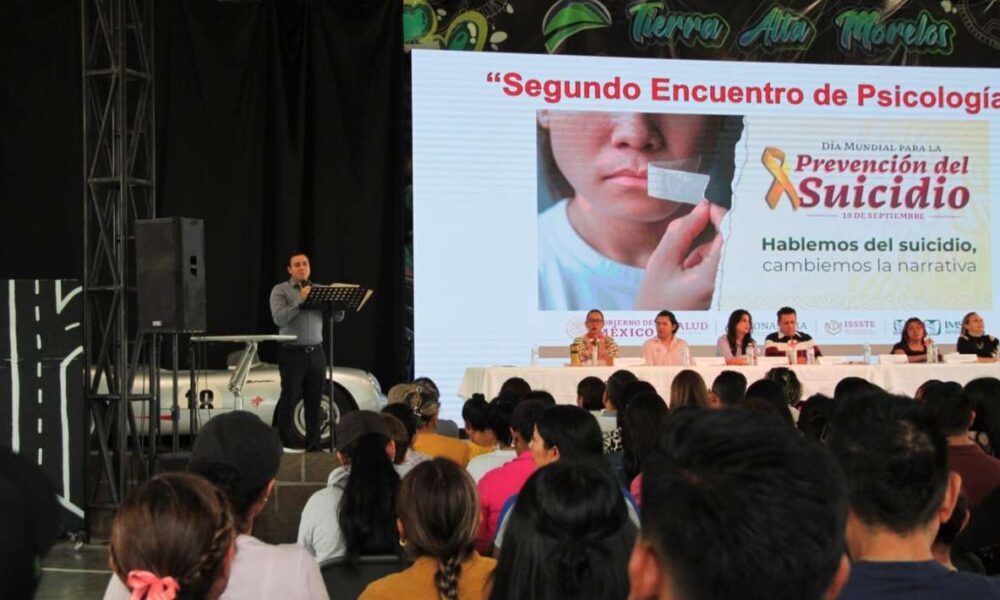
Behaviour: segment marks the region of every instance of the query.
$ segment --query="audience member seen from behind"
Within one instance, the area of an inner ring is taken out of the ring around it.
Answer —
[[[404,479],[399,490],[397,526],[399,541],[408,557],[414,561],[408,569],[370,583],[358,600],[396,600],[400,598],[419,600],[457,599],[468,600],[487,598],[489,580],[496,563],[493,559],[480,556],[474,547],[480,516],[475,484],[466,472],[452,461],[440,457],[417,465]]]
[[[395,445],[395,454],[392,462],[401,467],[404,473],[417,464],[430,458],[412,448],[419,426],[419,422],[411,408],[407,404],[398,403],[396,404],[388,404],[382,408],[381,413],[396,418],[405,428],[406,436],[398,438],[389,431]]]
[[[627,562],[636,536],[636,527],[629,519],[626,504],[615,481],[606,471],[591,464],[561,460],[535,472],[523,488],[511,513],[500,558],[493,579],[492,599],[502,600],[518,598],[591,599],[625,598],[628,594]]]
[[[477,484],[486,473],[509,462],[518,456],[513,444],[511,429],[511,417],[513,412],[520,400],[518,396],[512,393],[501,393],[488,404],[486,417],[487,425],[493,436],[494,442],[492,451],[472,458],[467,466],[467,470]]]
[[[727,365],[743,365],[750,364],[750,357],[756,350],[756,343],[752,336],[753,323],[751,314],[744,309],[737,309],[730,314],[725,332],[719,339],[717,343],[717,355],[724,357]]]
[[[663,454],[653,456],[644,473],[642,527],[629,564],[632,599],[769,600],[817,600],[835,597],[849,570],[844,552],[844,535],[847,506],[843,477],[828,452],[772,419],[743,409],[718,411],[686,411],[671,415],[664,441]]]
[[[603,400],[604,408],[598,417],[602,421],[608,418],[613,418],[615,422],[613,429],[602,426],[603,432],[604,453],[609,453],[622,450],[620,428],[617,423],[617,417],[620,406],[624,404],[625,392],[626,385],[639,379],[631,371],[620,369],[611,374],[608,378]]]
[[[679,324],[674,314],[668,310],[661,310],[655,318],[656,336],[645,341],[642,347],[646,366],[686,365],[685,354],[690,362],[690,350],[687,343],[676,336]]]
[[[807,399],[802,406],[796,424],[797,428],[805,437],[821,443],[826,436],[831,418],[836,409],[837,403],[834,399],[822,394],[815,394]]]
[[[459,438],[459,431],[458,426],[454,421],[438,418],[436,425],[435,432],[446,437]],[[426,391],[433,395],[434,399],[440,402],[440,390],[436,383],[428,377],[422,376],[414,379],[412,383],[420,390]]]
[[[222,491],[229,502],[239,534],[236,540],[236,553],[222,599],[268,599],[278,597],[322,600],[328,597],[317,563],[302,546],[295,544],[272,545],[264,543],[251,535],[256,517],[263,511],[274,489],[283,449],[278,433],[253,414],[243,411],[234,411],[213,417],[199,431],[187,468],[191,472],[204,477]],[[131,594],[117,577],[112,577],[104,596],[105,600],[128,600]]]
[[[604,315],[600,310],[592,309],[586,314],[585,325],[587,330],[585,334],[574,339],[572,346],[575,351],[580,364],[591,364],[596,353],[597,360],[596,364],[600,365],[613,366],[614,360],[619,354],[619,348],[614,339],[604,333]]]
[[[851,398],[884,391],[880,387],[860,377],[851,376],[841,379],[836,385],[834,391],[834,399],[839,403]]]
[[[603,454],[600,429],[592,415],[575,406],[558,405],[547,408],[540,414],[536,423],[531,447],[532,457],[537,469],[559,461],[566,460],[591,464],[614,477],[611,465]],[[501,548],[509,521],[510,510],[515,504],[516,498],[511,498],[502,512],[494,541],[495,548]],[[634,499],[629,492],[623,490],[630,518],[638,525],[638,514]]]
[[[345,556],[353,562],[363,555],[388,554],[395,551],[397,539],[394,525],[395,501],[400,479],[399,467],[394,464],[395,448],[380,414],[360,409],[344,414],[336,428],[337,457],[341,464],[330,473],[326,486],[311,496],[303,509],[298,534],[298,543],[306,548],[319,562]]]
[[[765,341],[765,355],[770,356],[781,356],[791,351],[795,353],[797,363],[804,365],[807,361],[807,353],[809,349],[813,350],[815,356],[821,356],[820,349],[810,335],[797,331],[797,314],[794,308],[786,306],[777,311],[777,319],[778,331],[767,335]]]
[[[997,360],[998,345],[1000,343],[996,337],[986,334],[983,318],[977,312],[970,312],[963,317],[960,335],[956,345],[956,351],[961,354],[974,354],[978,357],[980,362],[992,362]]]
[[[765,374],[765,379],[774,381],[781,385],[785,402],[788,406],[793,418],[793,421],[797,422],[799,414],[799,406],[802,400],[802,386],[795,372],[791,369],[787,367],[774,367]]]
[[[629,489],[638,504],[641,504],[641,474],[647,459],[657,448],[669,415],[669,410],[661,397],[654,393],[643,393],[632,399],[621,418],[622,424],[622,437],[624,449],[623,458],[623,469],[625,481],[629,482]]]
[[[61,508],[58,503],[55,488],[38,465],[28,458],[15,453],[11,448],[0,446],[0,574],[0,598],[15,600],[28,600],[33,597],[42,575],[38,564],[60,535],[62,527],[60,523]]]
[[[496,441],[495,435],[489,426],[489,405],[482,393],[476,393],[463,404],[462,414],[464,422],[464,428],[469,440],[469,459],[491,452],[495,449]]]
[[[413,444],[414,449],[429,457],[443,457],[452,460],[463,467],[469,462],[471,450],[469,444],[456,438],[440,434],[436,432],[440,407],[440,402],[438,396],[424,390],[415,390],[408,393],[405,397],[403,403],[411,409],[417,417],[420,427]]]
[[[781,421],[795,429],[795,421],[785,398],[784,390],[780,384],[774,381],[766,379],[762,379],[755,382],[748,387],[746,394],[746,401],[762,401],[772,406],[780,417]]]
[[[712,408],[705,381],[697,371],[686,369],[679,372],[674,378],[671,385],[669,406],[671,410],[686,406],[694,406],[702,408]]]
[[[743,374],[732,370],[724,370],[714,379],[709,395],[709,401],[710,405],[717,406],[721,408],[732,408],[738,406],[743,400],[746,392],[747,384],[747,379]]]
[[[927,353],[929,347],[933,344],[933,340],[927,335],[925,325],[921,319],[914,317],[907,319],[904,325],[901,336],[901,341],[895,344],[892,348],[892,354],[902,354],[907,356],[908,363],[918,363],[927,362],[928,358]]]
[[[996,457],[1000,457],[1000,379],[993,377],[981,377],[968,382],[963,389],[973,400],[973,404],[976,415],[972,429],[975,433],[975,441],[988,453]]]
[[[519,400],[524,398],[528,393],[532,391],[529,383],[521,377],[511,377],[504,381],[500,388],[498,395],[512,394],[518,398]]]
[[[1000,598],[1000,580],[949,570],[934,560],[931,548],[941,524],[950,518],[961,487],[960,475],[949,473],[946,440],[912,399],[884,394],[846,400],[834,417],[827,443],[843,469],[848,485],[850,507],[847,530],[847,548],[853,561],[849,579],[841,593],[840,600],[909,598]]]
[[[943,382],[928,388],[924,395],[924,410],[937,426],[940,432],[946,436],[948,444],[948,459],[949,469],[961,476],[962,487],[968,496],[970,508],[974,508],[994,489],[1000,486],[1000,460],[987,454],[971,439],[969,430],[975,417],[973,401],[957,382]]]
[[[511,416],[511,437],[517,457],[507,463],[486,473],[478,483],[481,519],[477,542],[477,547],[480,552],[488,552],[492,550],[493,539],[498,526],[500,515],[507,501],[519,492],[524,483],[536,468],[532,457],[531,444],[536,421],[544,409],[555,404],[539,399],[525,399],[517,404]]]
[[[174,598],[213,600],[218,599],[226,587],[235,550],[237,527],[226,498],[220,490],[203,478],[192,473],[175,472],[158,475],[137,486],[120,506],[113,521],[109,544],[110,554],[109,562],[114,574],[130,589],[132,600]]]
[[[600,412],[604,407],[605,382],[598,378],[591,375],[580,380],[577,386],[577,406],[592,412]]]

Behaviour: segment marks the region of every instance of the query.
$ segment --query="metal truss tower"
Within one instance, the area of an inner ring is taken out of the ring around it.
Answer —
[[[142,438],[138,437],[132,405],[135,400],[149,400],[150,393],[133,393],[133,383],[141,370],[149,369],[149,380],[157,385],[152,336],[138,334],[135,316],[134,221],[155,217],[155,150],[153,0],[81,0],[81,22],[84,150],[83,157],[84,196],[83,200],[84,244],[84,324],[87,401],[100,451],[100,465],[88,470],[88,497],[93,507],[101,481],[107,481],[111,503],[117,506],[126,495],[130,480],[146,478],[149,466]],[[155,430],[158,415],[150,415],[151,432]]]

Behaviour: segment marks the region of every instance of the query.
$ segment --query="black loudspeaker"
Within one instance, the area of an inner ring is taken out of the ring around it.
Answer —
[[[172,217],[136,221],[135,236],[138,307],[138,327],[141,332],[187,333],[206,331],[206,292],[204,254],[204,223],[199,219]]]

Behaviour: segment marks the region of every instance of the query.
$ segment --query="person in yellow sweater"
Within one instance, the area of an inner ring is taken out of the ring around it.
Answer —
[[[405,598],[412,600],[485,600],[489,597],[491,576],[496,564],[496,560],[480,556],[473,548],[480,519],[476,487],[468,473],[451,461],[442,457],[418,464],[402,481],[397,504],[399,538],[407,556],[415,561],[408,569],[371,582],[359,596],[359,600],[394,600]]]
[[[412,409],[419,422],[420,426],[412,446],[413,449],[429,457],[443,457],[451,460],[464,468],[469,462],[471,455],[471,448],[469,444],[459,439],[441,435],[435,432],[440,408],[439,396],[419,386],[407,393],[403,402]]]

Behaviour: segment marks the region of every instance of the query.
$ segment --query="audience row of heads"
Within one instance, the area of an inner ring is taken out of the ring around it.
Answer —
[[[776,369],[750,386],[740,372],[724,371],[709,388],[692,370],[671,394],[669,407],[651,386],[624,370],[616,371],[602,387],[586,378],[579,386],[582,407],[556,404],[551,396],[515,379],[490,402],[480,397],[467,401],[462,414],[474,433],[489,431],[499,443],[530,450],[538,468],[521,490],[511,514],[500,559],[491,581],[491,597],[608,598],[820,598],[842,587],[850,572],[844,549],[858,559],[864,536],[876,531],[929,536],[959,531],[952,513],[960,512],[960,481],[948,471],[947,436],[962,434],[977,422],[1000,441],[1000,379],[979,379],[965,385],[932,381],[920,391],[920,401],[888,393],[860,378],[843,379],[831,398],[817,395],[800,404],[801,387],[789,369]],[[177,587],[178,597],[215,598],[224,587],[237,533],[249,531],[273,488],[282,449],[276,433],[251,414],[235,412],[210,419],[197,440],[187,473],[161,475],[139,486],[122,505],[112,530],[111,565],[121,579],[139,585]],[[337,428],[337,451],[352,470],[339,516],[350,557],[403,551],[411,557],[432,557],[437,564],[435,580],[441,598],[455,598],[463,561],[472,554],[480,517],[476,485],[465,469],[443,458],[421,462],[400,479],[391,463],[420,430],[425,389],[408,400],[387,405],[381,415],[364,410],[344,414]],[[603,411],[614,412],[621,428],[628,477],[642,474],[641,534],[631,523],[619,483],[604,456],[601,429],[590,411],[599,394]],[[781,410],[801,405],[797,432]]]

